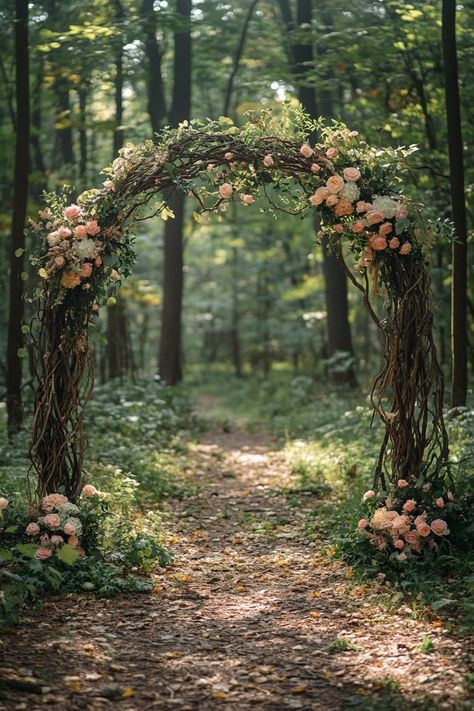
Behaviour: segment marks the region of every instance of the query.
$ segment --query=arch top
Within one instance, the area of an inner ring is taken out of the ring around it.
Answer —
[[[217,120],[184,122],[176,129],[165,129],[156,142],[149,140],[137,146],[128,143],[105,171],[106,179],[101,188],[86,190],[71,203],[71,189],[46,195],[47,206],[31,224],[35,247],[32,260],[43,282],[34,295],[43,299],[48,308],[71,308],[81,313],[85,324],[123,278],[131,273],[134,260],[133,227],[138,222],[158,214],[167,219],[173,216],[165,202],[171,191],[179,189],[195,201],[197,215],[204,211],[225,211],[229,200],[238,199],[245,207],[301,215],[315,209],[321,217],[321,234],[329,235],[336,248],[344,244],[355,256],[357,270],[380,268],[386,287],[397,289],[397,280],[389,274],[406,268],[408,262],[423,261],[423,229],[420,212],[399,190],[400,176],[406,168],[406,158],[415,148],[375,148],[362,141],[356,132],[337,122],[327,125],[320,119],[314,122],[300,110],[288,108],[276,119],[269,110],[251,115],[245,126],[237,127],[225,116]],[[156,207],[150,208],[151,201],[161,191],[164,200]],[[318,134],[319,142],[312,145],[307,136]]]

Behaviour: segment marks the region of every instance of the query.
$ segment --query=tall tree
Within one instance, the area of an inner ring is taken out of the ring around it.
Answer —
[[[24,311],[22,274],[24,267],[24,258],[23,253],[25,245],[24,229],[27,210],[30,124],[28,28],[28,0],[16,0],[15,7],[16,119],[16,135],[14,181],[14,197],[11,238],[8,338],[7,345],[7,394],[8,432],[13,436],[22,426],[22,399],[21,395],[22,375],[22,362],[19,356],[19,350],[22,346],[22,322]]]
[[[467,222],[465,201],[464,164],[458,73],[456,38],[456,0],[442,0],[442,35],[448,140],[452,215],[455,231],[455,239],[452,250],[451,330],[452,336],[452,407],[466,405],[468,375],[467,371]]]
[[[182,379],[181,355],[181,328],[183,281],[183,248],[184,194],[176,190],[169,195],[168,202],[175,215],[175,219],[166,221],[164,235],[163,297],[159,357],[159,372],[164,381],[173,386]],[[174,127],[190,117],[191,105],[191,14],[192,4],[191,0],[176,0],[176,29],[174,35],[174,78],[172,100],[169,116],[169,124]]]
[[[289,0],[279,0],[281,14],[286,30],[289,34],[287,43],[291,68],[298,91],[298,97],[305,111],[313,118],[318,117],[319,113],[313,76],[314,70],[314,54],[312,34],[313,26],[313,0],[297,0],[296,19],[295,23]],[[353,349],[349,316],[347,278],[337,256],[330,251],[327,237],[323,237],[322,243],[327,319],[327,334],[328,356],[340,351],[353,355]],[[327,118],[331,117],[332,107],[329,93],[325,92],[322,103],[322,114]],[[350,383],[355,382],[355,375],[352,368],[348,368],[347,373],[338,373],[338,381],[344,380]]]
[[[162,60],[164,51],[162,45],[157,38],[157,17],[154,7],[154,0],[143,0],[141,15],[145,40],[145,52],[148,64],[147,71],[147,89],[148,99],[147,106],[153,132],[158,133],[163,126],[167,113],[162,72]]]

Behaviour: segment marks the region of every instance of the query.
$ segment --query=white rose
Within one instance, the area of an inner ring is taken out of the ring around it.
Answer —
[[[374,196],[373,203],[373,210],[381,214],[388,219],[393,218],[398,208],[398,202],[395,200],[387,196]]]
[[[355,182],[346,182],[340,194],[341,196],[346,198],[352,202],[354,202],[358,200],[360,196],[360,190]]]

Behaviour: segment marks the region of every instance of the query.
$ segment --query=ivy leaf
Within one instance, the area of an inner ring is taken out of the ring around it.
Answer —
[[[10,561],[13,557],[12,552],[5,548],[0,548],[0,561],[4,562],[6,561]]]
[[[26,557],[30,558],[34,558],[39,545],[32,543],[28,544],[17,544],[15,547],[20,553]]]
[[[20,257],[24,254],[25,250],[24,248],[19,248],[17,249],[16,249],[14,254],[15,254],[16,257]]]
[[[80,557],[78,552],[73,548],[67,544],[63,544],[57,551],[57,555],[60,560],[64,563],[68,565],[73,565]]]
[[[26,348],[19,348],[17,351],[17,355],[19,359],[25,358],[28,354],[28,352]]]

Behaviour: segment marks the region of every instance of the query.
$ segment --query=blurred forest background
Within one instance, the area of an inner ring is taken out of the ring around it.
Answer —
[[[6,386],[21,343],[22,310],[17,297],[32,270],[26,259],[12,256],[11,208],[14,200],[15,133],[28,139],[28,215],[40,210],[42,191],[70,183],[79,191],[105,180],[100,171],[127,142],[137,143],[186,118],[230,116],[238,125],[265,107],[277,112],[284,101],[300,101],[309,113],[342,120],[372,144],[419,145],[405,191],[424,204],[428,217],[451,220],[451,195],[443,56],[441,0],[404,2],[396,0],[296,0],[169,0],[47,0],[31,3],[2,0],[0,14],[0,199],[0,288],[2,304],[10,304],[10,347],[7,352],[9,309],[0,311],[0,382],[12,397],[31,382],[26,351],[22,371]],[[278,221],[256,208],[232,204],[227,216],[204,216],[196,223],[182,198],[173,199],[176,219],[144,222],[137,236],[138,265],[116,301],[100,318],[93,337],[99,383],[115,378],[149,378],[158,373],[167,383],[231,374],[267,379],[273,371],[338,383],[362,383],[379,367],[383,345],[356,291],[349,286],[335,259],[316,243],[312,222],[281,214]],[[448,379],[451,371],[450,322],[452,263],[450,239],[446,236],[433,246],[432,270],[439,355]],[[474,56],[472,34],[474,3],[467,1],[457,8],[457,39],[462,128],[465,146],[473,142]],[[29,87],[15,96],[15,5],[28,14],[29,73]],[[461,342],[462,357],[474,368],[474,298],[471,284],[467,302],[470,340]],[[471,198],[474,175],[474,158],[465,151],[468,228],[472,228]],[[13,223],[14,251],[23,246]]]

